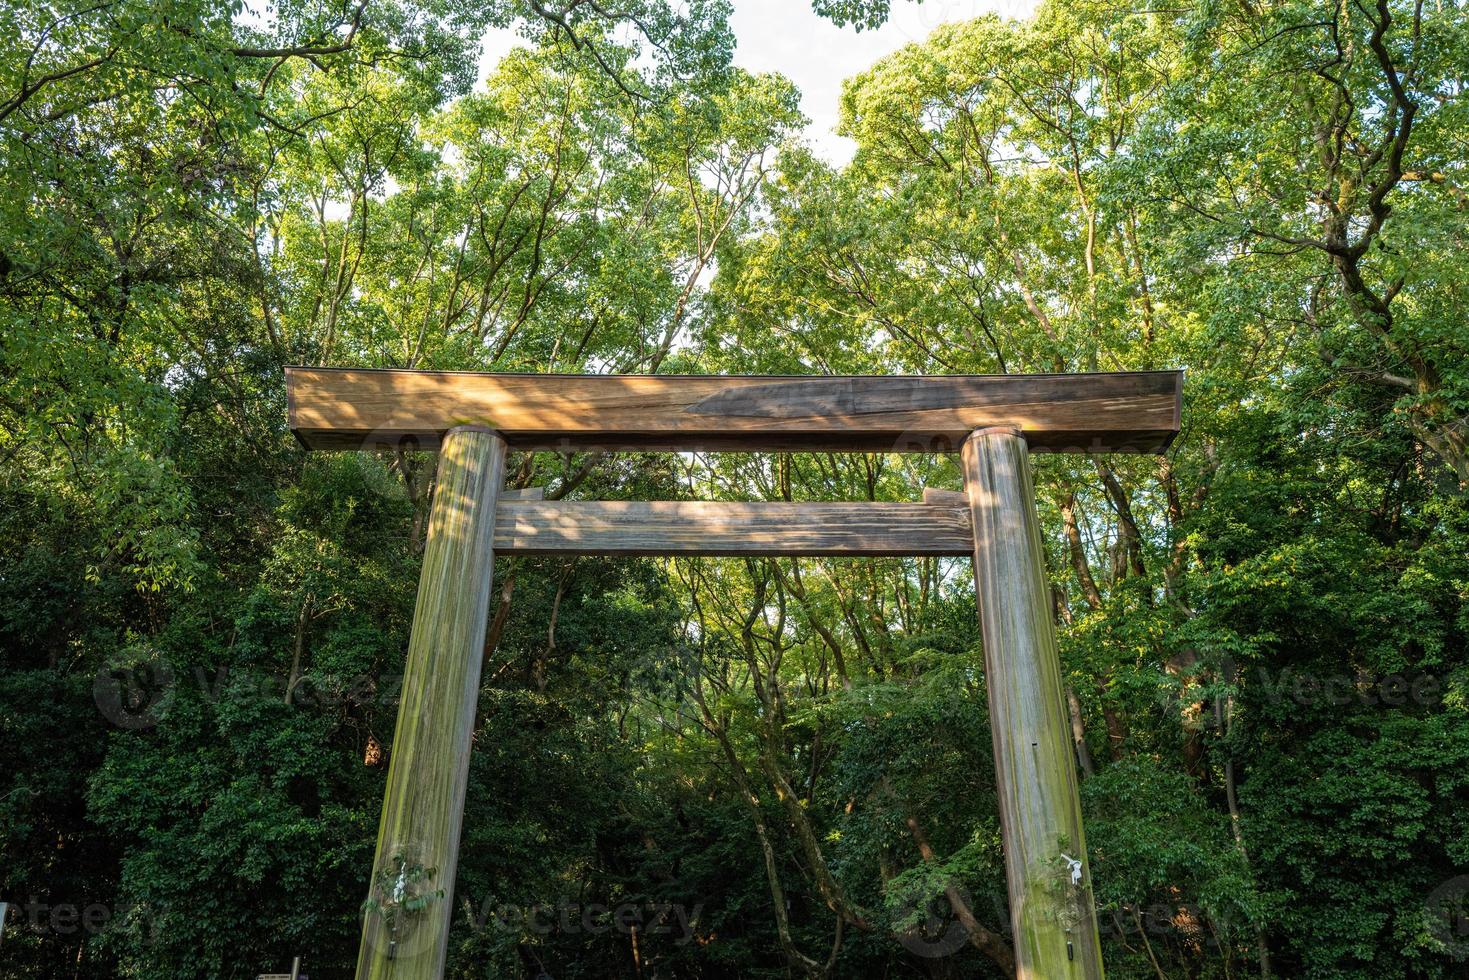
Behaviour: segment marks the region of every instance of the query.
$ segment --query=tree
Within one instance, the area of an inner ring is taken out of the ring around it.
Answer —
[[[314,977],[351,972],[432,481],[432,456],[398,451],[305,456],[285,432],[284,363],[517,371],[935,373],[1188,368],[1184,431],[1163,458],[1038,458],[1036,480],[1109,974],[1118,977],[1451,977],[1460,967],[1454,903],[1463,896],[1469,524],[1463,487],[1463,10],[1459,5],[1216,5],[1141,12],[1098,0],[1051,0],[1030,20],[949,24],[848,82],[842,114],[857,155],[837,169],[800,146],[797,93],[786,80],[733,67],[726,5],[634,3],[277,5],[271,18],[199,4],[9,7],[0,25],[0,689],[0,898],[14,903],[0,975],[191,977],[269,971],[303,953]],[[1010,955],[982,663],[965,561],[519,560],[497,568],[450,954],[453,976],[1008,976]],[[603,455],[514,454],[506,483],[560,499],[896,500],[960,484],[952,458],[897,454]],[[526,39],[475,85],[475,43],[486,25],[518,25]],[[886,2],[817,3],[818,12],[854,26],[881,23]]]

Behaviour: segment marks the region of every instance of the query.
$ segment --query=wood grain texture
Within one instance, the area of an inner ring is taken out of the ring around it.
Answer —
[[[1103,972],[1080,809],[1074,754],[1070,737],[1039,527],[1034,505],[1026,443],[1016,432],[1002,431],[975,432],[963,445],[962,463],[974,530],[974,573],[982,629],[991,726],[1018,980],[1099,980]],[[1072,885],[1065,854],[1083,862],[1080,885]]]
[[[492,532],[497,496],[502,483],[506,446],[497,433],[455,429],[443,439],[394,739],[356,976],[362,980],[438,980],[443,974],[465,793],[493,571]],[[428,899],[421,911],[408,911],[403,899]],[[396,907],[396,916],[381,911]]]
[[[922,494],[924,503],[932,505],[954,506],[964,508],[967,515],[968,501],[967,494],[962,491],[955,491],[925,487]]]
[[[676,555],[749,556],[774,555],[825,556],[962,556],[972,554],[973,543],[967,504],[873,503],[608,502],[500,500],[496,512],[494,548],[497,553],[545,554]]]
[[[1033,451],[1086,452],[1161,452],[1179,430],[1181,371],[1058,375],[814,377],[742,376],[531,375],[287,367],[291,428],[308,449],[435,448],[445,430],[464,422],[494,427],[514,449],[565,451],[591,449],[628,450],[956,452],[971,430],[997,424],[1019,425]]]

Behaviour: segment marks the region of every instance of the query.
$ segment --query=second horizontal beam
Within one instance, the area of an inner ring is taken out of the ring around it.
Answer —
[[[974,547],[968,507],[946,504],[874,502],[811,503],[758,503],[685,501],[659,502],[581,502],[502,499],[495,510],[494,551],[498,554],[556,554],[756,556],[971,556]]]

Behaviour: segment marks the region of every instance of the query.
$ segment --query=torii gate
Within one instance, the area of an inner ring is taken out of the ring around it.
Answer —
[[[1068,721],[1028,462],[1029,452],[1162,452],[1180,429],[1181,371],[1058,375],[826,377],[529,375],[288,367],[290,426],[306,449],[438,448],[437,475],[357,970],[358,980],[440,980],[443,971],[495,553],[685,555],[973,555],[1018,978],[1031,980],[1095,980],[1103,975]],[[925,493],[924,503],[564,502],[502,497],[503,465],[508,450],[961,452],[965,494]]]

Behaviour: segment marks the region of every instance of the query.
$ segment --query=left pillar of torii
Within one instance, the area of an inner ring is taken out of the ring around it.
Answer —
[[[506,443],[494,429],[462,425],[445,433],[439,451],[436,481],[371,880],[357,970],[358,980],[416,980],[443,976],[471,746],[474,733],[493,571],[493,537],[497,499],[503,480]]]

